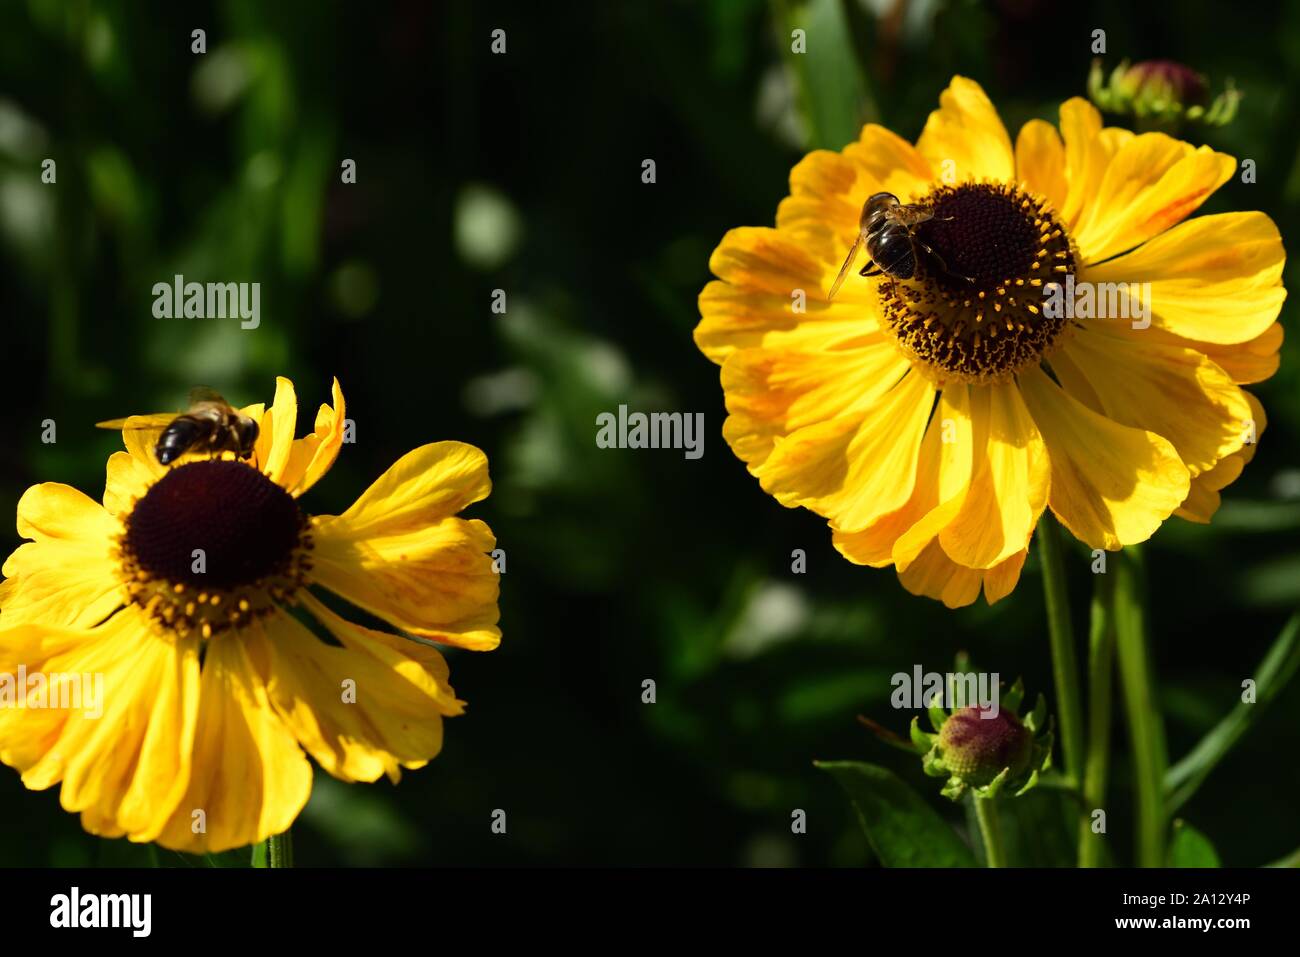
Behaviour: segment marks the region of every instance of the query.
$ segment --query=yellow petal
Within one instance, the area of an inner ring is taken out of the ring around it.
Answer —
[[[335,615],[310,596],[304,606],[344,647],[327,645],[287,615],[269,625],[267,650],[274,705],[302,744],[327,772],[346,781],[372,781],[385,774],[397,778],[401,767],[418,768],[438,754],[442,743],[442,717],[460,714],[464,709],[448,685],[446,664],[437,651],[411,641],[363,628]]]
[[[346,421],[346,407],[339,383],[336,377],[332,383],[333,406],[322,404],[317,413],[313,433],[293,442],[289,458],[283,474],[283,486],[294,496],[300,496],[313,486],[332,466],[337,457],[343,441]]]
[[[912,526],[899,536],[892,549],[892,558],[899,572],[905,571],[921,554],[939,532],[957,516],[968,493],[974,467],[976,430],[987,430],[988,411],[986,405],[976,409],[971,399],[971,388],[963,384],[950,384],[944,388],[936,416],[932,417],[932,427],[937,425],[941,449],[939,456],[938,481],[928,499],[930,507]]]
[[[1085,263],[1096,263],[1133,248],[1183,220],[1234,174],[1236,163],[1232,157],[1204,147],[1197,148],[1161,133],[1152,132],[1136,136],[1119,148],[1110,159],[1091,205],[1092,216],[1078,225],[1073,235]]]
[[[987,602],[991,605],[1010,593],[1016,585],[1026,554],[1022,549],[998,565],[987,570],[971,569],[953,562],[944,552],[937,541],[932,541],[906,569],[899,572],[900,582],[910,593],[942,601],[950,609],[972,604],[979,595],[982,584]]]
[[[1090,410],[1051,381],[1040,369],[1033,367],[1021,373],[1019,383],[1024,400],[1048,448],[1051,467],[1049,505],[1060,520],[1078,538],[1093,548],[1114,549],[1146,540],[1188,495],[1190,475],[1170,442],[1155,433],[1122,426]]]
[[[283,474],[289,461],[296,427],[297,407],[296,395],[292,382],[284,377],[277,377],[275,397],[271,408],[266,410],[260,423],[258,436],[255,445],[255,461],[263,473],[274,482],[284,485]]]
[[[1152,325],[1188,339],[1224,344],[1245,342],[1261,336],[1275,321],[1286,294],[1280,283],[1286,256],[1276,227],[1267,215],[1255,211],[1198,217],[1168,230],[1127,255],[1086,269],[1089,282],[1149,282]]]
[[[1236,480],[1253,457],[1260,437],[1267,426],[1267,420],[1263,406],[1251,393],[1243,393],[1252,411],[1252,416],[1242,448],[1226,457],[1210,470],[1194,478],[1187,498],[1175,514],[1193,522],[1208,523],[1220,505],[1220,491]]]
[[[62,782],[61,802],[66,811],[81,813],[83,826],[91,833],[148,841],[156,839],[183,795],[189,780],[195,723],[199,704],[198,640],[163,638],[150,629],[143,615],[131,606],[96,628],[85,630],[26,625],[0,632],[0,647],[23,649],[27,675],[39,672],[63,689],[57,702],[51,694],[43,707],[9,708],[0,708],[0,759],[23,772],[23,783],[36,790]],[[70,695],[82,676],[88,676],[91,692],[78,700]],[[66,676],[55,683],[49,677]]]
[[[1220,367],[1195,350],[1138,341],[1137,336],[1105,334],[1106,323],[1095,323],[1080,330],[1064,349],[1089,381],[1105,415],[1116,422],[1159,434],[1171,442],[1193,477],[1200,474],[1242,446],[1252,412],[1243,392]]]
[[[425,445],[407,454],[386,472],[342,515],[315,518],[314,580],[352,602],[401,628],[451,644],[483,651],[496,646],[500,639],[497,605],[498,579],[489,553],[496,544],[491,532],[481,521],[465,521],[451,516],[490,492],[486,457],[476,448],[456,441]]]
[[[208,641],[202,670],[200,706],[194,740],[194,758],[189,787],[157,842],[165,847],[194,854],[214,853],[259,842],[288,829],[306,803],[311,791],[312,769],[294,737],[272,707],[263,678],[253,666],[246,645],[250,633],[226,634]]]
[[[934,385],[918,374],[910,373],[864,413],[851,412],[829,421],[807,426],[780,442],[762,466],[752,470],[766,491],[788,507],[804,506],[829,519],[835,527],[849,532],[865,528],[881,516],[901,507],[910,497],[915,479],[919,447],[934,403]]]
[[[1112,157],[1132,136],[1109,135],[1102,128],[1101,115],[1093,105],[1084,99],[1076,97],[1065,102],[1060,109],[1060,127],[1065,149],[1067,191],[1062,213],[1066,225],[1075,231],[1086,228],[1098,211],[1097,195]]]
[[[18,504],[18,534],[33,540],[20,546],[6,561],[2,570],[8,580],[0,588],[0,619],[5,627],[31,622],[64,627],[89,627],[102,621],[122,603],[122,589],[110,548],[120,531],[119,523],[94,501],[70,486],[48,483],[29,488]]]
[[[136,500],[143,496],[160,475],[155,469],[129,452],[119,451],[111,454],[107,462],[105,490],[103,500],[104,508],[115,517],[124,518],[131,510]]]
[[[940,108],[931,113],[917,144],[917,150],[928,162],[936,177],[945,182],[957,183],[985,179],[1008,182],[1015,178],[1014,156],[1008,134],[994,107],[978,83],[965,77],[955,76],[940,98]]]
[[[881,339],[883,332],[877,318],[878,301],[864,302],[851,282],[845,285],[832,303],[825,302],[825,289],[805,288],[806,300],[802,313],[796,309],[798,302],[789,291],[782,293],[763,292],[719,281],[707,283],[697,302],[702,318],[694,332],[695,343],[711,361],[721,365],[734,351],[750,348],[788,349],[828,348],[838,343],[864,344]],[[874,279],[861,279],[862,283],[874,289]]]
[[[1243,343],[1226,345],[1198,342],[1194,340],[1178,340],[1204,353],[1238,384],[1249,384],[1261,382],[1271,377],[1277,370],[1280,364],[1280,349],[1285,335],[1281,323],[1275,322],[1260,335]]]
[[[1030,120],[1021,129],[1017,138],[1015,150],[1016,176],[1028,189],[1041,195],[1059,212],[1063,210],[1068,190],[1064,144],[1055,127],[1043,120]]]
[[[879,341],[864,347],[812,351],[749,349],[733,352],[723,365],[721,377],[729,417],[724,425],[723,435],[737,456],[752,466],[762,465],[777,441],[800,429],[854,410],[863,411],[907,372],[908,364],[891,343]]]
[[[913,201],[929,190],[935,174],[926,158],[909,142],[886,128],[875,124],[864,125],[857,142],[844,147],[843,155],[852,161],[865,175],[865,180],[859,178],[856,185],[861,198],[854,197],[859,213],[862,205],[871,193],[884,191],[892,193],[905,202]]]
[[[1011,593],[1016,586],[1027,555],[1027,550],[1022,550],[984,573],[984,593],[987,604],[992,605]]]
[[[971,464],[971,430],[968,390],[964,384],[952,384],[944,389],[928,426],[918,455],[917,474],[911,496],[903,506],[882,516],[862,530],[848,532],[832,527],[834,546],[851,562],[880,568],[896,562],[904,568],[951,517],[959,505],[969,480]]]
[[[938,535],[946,555],[959,564],[978,569],[988,569],[1025,550],[1037,521],[1047,503],[1050,469],[1046,447],[1015,385],[1008,384],[972,389],[973,418],[977,425],[974,439],[975,470],[959,511]]]

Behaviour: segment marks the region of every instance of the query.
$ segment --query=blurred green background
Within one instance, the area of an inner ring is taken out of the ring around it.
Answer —
[[[1258,163],[1258,183],[1229,182],[1203,209],[1264,209],[1290,237],[1300,224],[1300,10],[1295,3],[1237,8],[1203,0],[1161,5],[736,0],[580,4],[228,2],[182,4],[43,0],[0,4],[0,304],[6,333],[0,503],[9,513],[28,484],[60,480],[98,497],[116,436],[91,428],[102,417],[181,407],[189,386],[209,383],[240,404],[271,399],[277,373],[294,378],[302,407],[313,411],[338,375],[358,437],[305,503],[315,513],[341,510],[407,448],[447,437],[475,443],[489,454],[496,489],[472,514],[490,522],[508,556],[501,601],[504,644],[491,655],[451,654],[453,684],[470,710],[448,724],[444,754],[399,785],[343,785],[318,772],[313,798],[295,830],[299,864],[866,864],[872,859],[843,794],[814,758],[860,758],[890,765],[959,825],[962,820],[916,763],[874,741],[854,719],[861,713],[904,733],[909,716],[888,708],[889,676],[917,665],[942,672],[962,648],[982,667],[1052,695],[1037,559],[1009,601],[954,611],[905,593],[892,572],[853,568],[834,552],[823,520],[768,498],[719,438],[724,412],[717,371],[690,341],[711,249],[730,226],[771,224],[791,167],[810,146],[840,146],[872,119],[913,140],[953,72],[979,79],[1012,129],[1084,91],[1093,29],[1107,30],[1108,58],[1176,58],[1246,93],[1234,125],[1189,137]],[[1172,758],[1181,756],[1231,706],[1300,594],[1300,336],[1289,336],[1280,374],[1258,389],[1271,419],[1259,453],[1209,528],[1171,520],[1148,548],[1153,639]],[[1261,865],[1300,846],[1298,688],[1292,688],[1182,812],[1232,865]],[[149,863],[149,849],[87,837],[52,792],[27,792],[13,771],[0,768],[0,865]],[[180,272],[190,279],[261,282],[261,328],[244,332],[236,321],[154,319],[151,286]],[[706,454],[597,449],[594,417],[618,407],[705,412]],[[1117,719],[1109,824],[1119,862],[1129,861],[1130,779],[1122,714]],[[1092,576],[1083,550],[1072,551],[1071,592],[1081,635]],[[1049,793],[1029,808],[1047,822],[1024,858],[1048,859],[1055,836]],[[808,30],[807,57],[789,57],[790,27]],[[508,835],[490,833],[493,809],[508,811]],[[57,160],[57,184],[40,183],[43,158]],[[807,550],[807,574],[790,573],[794,548]],[[792,810],[808,812],[807,834],[791,834]],[[41,444],[42,420],[56,420],[58,443]],[[343,159],[356,160],[356,185],[339,182]],[[489,50],[495,28],[506,30],[507,55]],[[640,182],[644,158],[656,160],[657,183]],[[645,678],[657,681],[657,704],[641,703]],[[490,311],[495,288],[508,294],[506,315]],[[190,52],[195,28],[206,30],[207,53]]]

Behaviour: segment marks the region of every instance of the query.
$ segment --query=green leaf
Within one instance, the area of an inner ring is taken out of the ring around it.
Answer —
[[[927,752],[932,748],[937,736],[929,734],[921,730],[919,723],[919,717],[914,716],[909,729],[911,741],[919,753],[923,754]]]
[[[797,78],[805,116],[809,129],[809,148],[839,149],[857,139],[864,123],[877,118],[870,101],[841,0],[808,0],[802,3],[778,3],[778,21],[784,21],[784,29],[778,39]],[[795,29],[803,31],[806,52],[793,52]]]
[[[1023,700],[1024,694],[1023,678],[1018,677],[1009,689],[1001,695],[1000,706],[1002,710],[1008,711],[1019,716],[1019,708]]]
[[[1219,868],[1221,864],[1218,854],[1209,839],[1181,819],[1173,822],[1172,836],[1168,851],[1167,866],[1177,868]]]
[[[925,801],[889,770],[872,764],[857,762],[817,762],[816,766],[829,772],[847,792],[854,806],[867,839],[880,862],[887,867],[975,867],[974,855],[957,834]]]
[[[1279,695],[1300,667],[1300,613],[1295,613],[1289,620],[1253,675],[1256,685],[1256,699],[1254,703],[1239,702],[1188,754],[1168,771],[1163,780],[1168,795],[1170,814],[1186,803],[1213,769],[1260,717],[1270,702]]]

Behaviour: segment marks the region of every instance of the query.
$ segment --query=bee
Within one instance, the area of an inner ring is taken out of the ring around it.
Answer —
[[[196,387],[189,392],[189,410],[182,414],[172,413],[134,416],[96,423],[97,428],[120,430],[163,429],[153,450],[160,464],[167,466],[187,452],[207,452],[218,454],[224,451],[233,451],[242,459],[251,458],[259,431],[258,423],[229,404],[220,394],[206,387]]]
[[[858,234],[843,265],[829,292],[828,299],[832,299],[844,281],[860,247],[865,243],[870,260],[859,273],[863,277],[882,274],[898,279],[909,279],[914,276],[922,252],[932,258],[943,273],[953,275],[937,252],[916,234],[916,226],[934,218],[933,207],[917,204],[902,204],[894,193],[878,192],[869,197],[862,207]],[[956,276],[967,282],[974,282],[970,277]]]

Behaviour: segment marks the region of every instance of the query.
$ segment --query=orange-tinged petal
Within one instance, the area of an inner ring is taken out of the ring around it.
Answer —
[[[752,466],[762,465],[779,440],[800,429],[854,410],[863,411],[905,374],[909,366],[891,343],[879,341],[864,348],[815,351],[748,349],[733,353],[724,364],[721,376],[729,417],[724,424],[723,434],[736,455]]]
[[[1153,238],[1129,254],[1086,269],[1086,280],[1096,283],[1125,282],[1149,282],[1152,326],[1189,339],[1220,344],[1242,343],[1262,336],[1275,321],[1286,294],[1280,283],[1286,256],[1276,227],[1268,216],[1256,211],[1196,217]]]
[[[1091,205],[1092,215],[1076,225],[1073,235],[1085,263],[1097,263],[1137,246],[1183,220],[1234,174],[1236,163],[1232,157],[1204,147],[1198,149],[1162,133],[1153,132],[1136,136],[1119,147],[1110,159]]]

